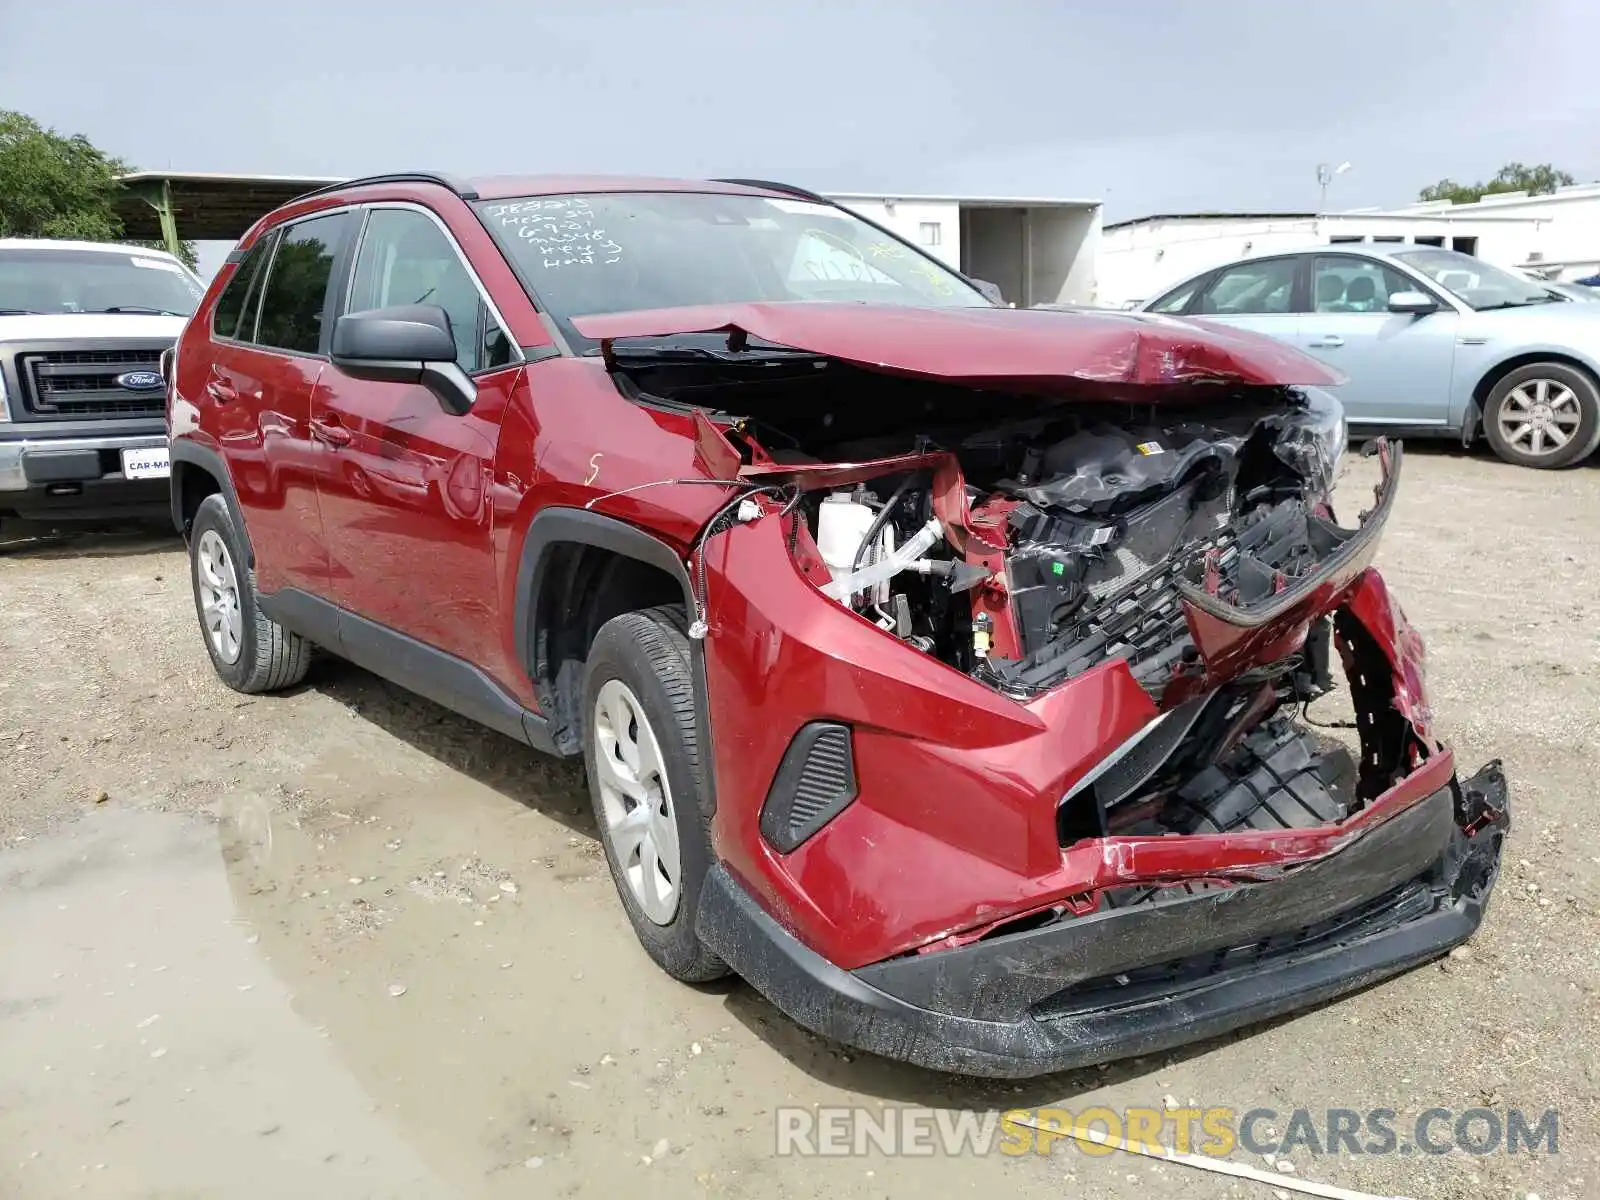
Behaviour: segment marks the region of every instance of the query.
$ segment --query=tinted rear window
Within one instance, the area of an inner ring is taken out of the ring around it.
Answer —
[[[299,222],[285,229],[274,254],[263,291],[256,342],[261,345],[301,353],[319,353],[329,281],[352,222],[350,213],[338,213]]]

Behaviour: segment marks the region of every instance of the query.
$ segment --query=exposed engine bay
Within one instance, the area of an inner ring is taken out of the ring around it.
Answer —
[[[1362,532],[1336,523],[1329,498],[1346,437],[1342,408],[1330,394],[1312,388],[1192,385],[1128,401],[1084,387],[1084,398],[1007,394],[875,374],[833,361],[801,356],[796,364],[768,359],[757,380],[724,362],[649,366],[627,374],[653,398],[686,401],[717,412],[718,429],[738,452],[741,477],[798,488],[785,507],[794,559],[819,590],[911,646],[1018,698],[1045,691],[1103,662],[1120,658],[1158,704],[1174,680],[1199,673],[1202,650],[1191,635],[1185,607],[1211,609],[1233,624],[1253,624],[1294,596]],[[1326,630],[1307,649],[1279,666],[1314,689],[1327,675]]]
[[[1336,525],[1327,499],[1343,433],[1340,410],[1323,397],[1300,393],[1284,397],[1287,409],[1230,429],[1195,418],[1114,424],[1090,412],[977,430],[950,448],[962,466],[968,507],[980,536],[958,555],[942,533],[930,472],[874,480],[809,498],[801,507],[829,580],[821,590],[904,640],[1011,694],[1027,694],[1054,686],[1107,659],[1120,658],[1155,699],[1196,660],[1180,599],[1186,589],[1248,614],[1311,575],[1354,534]]]
[[[645,402],[690,401],[728,456],[717,471],[768,491],[767,508],[744,502],[744,519],[778,516],[797,568],[821,593],[903,642],[1022,702],[1117,659],[1162,712],[1137,751],[1109,759],[1059,806],[1061,842],[1145,828],[1183,831],[1182,792],[1207,766],[1260,748],[1264,722],[1282,735],[1277,713],[1330,690],[1333,619],[1311,594],[1340,572],[1364,567],[1389,504],[1398,448],[1374,442],[1383,469],[1375,506],[1349,528],[1336,523],[1330,496],[1347,439],[1342,407],[1327,391],[1291,386],[1186,385],[1155,395],[1146,387],[1123,397],[1084,387],[1081,396],[1000,393],[890,376],[806,355],[799,377],[769,359],[758,382],[719,361],[625,372]],[[1311,771],[1324,797],[1296,818],[1325,824],[1381,792],[1410,761],[1405,735],[1391,730],[1379,764],[1361,772],[1342,748]],[[1221,827],[1229,801],[1221,791],[1187,816]],[[1341,652],[1367,654],[1363,630],[1341,630]],[[1228,662],[1234,642],[1254,638],[1246,653]]]

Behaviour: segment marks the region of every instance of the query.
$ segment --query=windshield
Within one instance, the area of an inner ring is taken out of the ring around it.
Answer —
[[[32,313],[41,314],[125,312],[190,316],[204,292],[197,280],[172,259],[131,250],[125,252],[42,247],[0,250],[0,314]]]
[[[1439,249],[1419,249],[1393,252],[1395,258],[1421,273],[1477,311],[1558,302],[1547,289],[1531,280],[1490,265],[1477,258],[1454,251]]]
[[[1600,302],[1600,290],[1577,283],[1557,282],[1545,282],[1542,286],[1563,296],[1570,300],[1585,302]]]
[[[845,301],[928,307],[991,307],[989,300],[958,274],[842,209],[827,204],[784,198],[702,193],[607,193],[540,197],[479,203],[476,210],[547,309],[576,344],[590,344],[570,327],[571,317],[669,307],[764,301]]]

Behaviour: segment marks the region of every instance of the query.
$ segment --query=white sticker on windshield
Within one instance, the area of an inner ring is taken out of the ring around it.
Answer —
[[[794,200],[769,198],[767,202],[770,206],[780,211],[793,214],[814,215],[833,211],[828,206],[814,202]]]
[[[148,269],[162,270],[174,273],[182,274],[183,270],[177,263],[169,261],[134,257],[129,260],[133,266]]]

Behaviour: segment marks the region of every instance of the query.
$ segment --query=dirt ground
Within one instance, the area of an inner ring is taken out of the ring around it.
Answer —
[[[812,1158],[776,1157],[773,1111],[780,1106],[913,1104],[987,1111],[1023,1105],[1228,1105],[1246,1108],[1560,1109],[1558,1156],[1292,1156],[1295,1178],[1423,1199],[1600,1196],[1600,833],[1600,464],[1557,474],[1512,469],[1482,455],[1426,446],[1414,451],[1379,561],[1429,645],[1432,699],[1465,768],[1501,756],[1513,787],[1515,827],[1495,901],[1471,951],[1295,1018],[1167,1055],[1013,1085],[946,1078],[840,1050],[801,1032],[742,984],[684,988],[655,970],[631,938],[595,839],[580,768],[542,758],[345,664],[324,658],[292,695],[246,699],[217,683],[199,641],[181,544],[158,530],[23,543],[0,554],[0,1195],[8,1197],[485,1197],[645,1192],[666,1197],[914,1196],[1267,1197],[1273,1188],[1122,1155]]]

